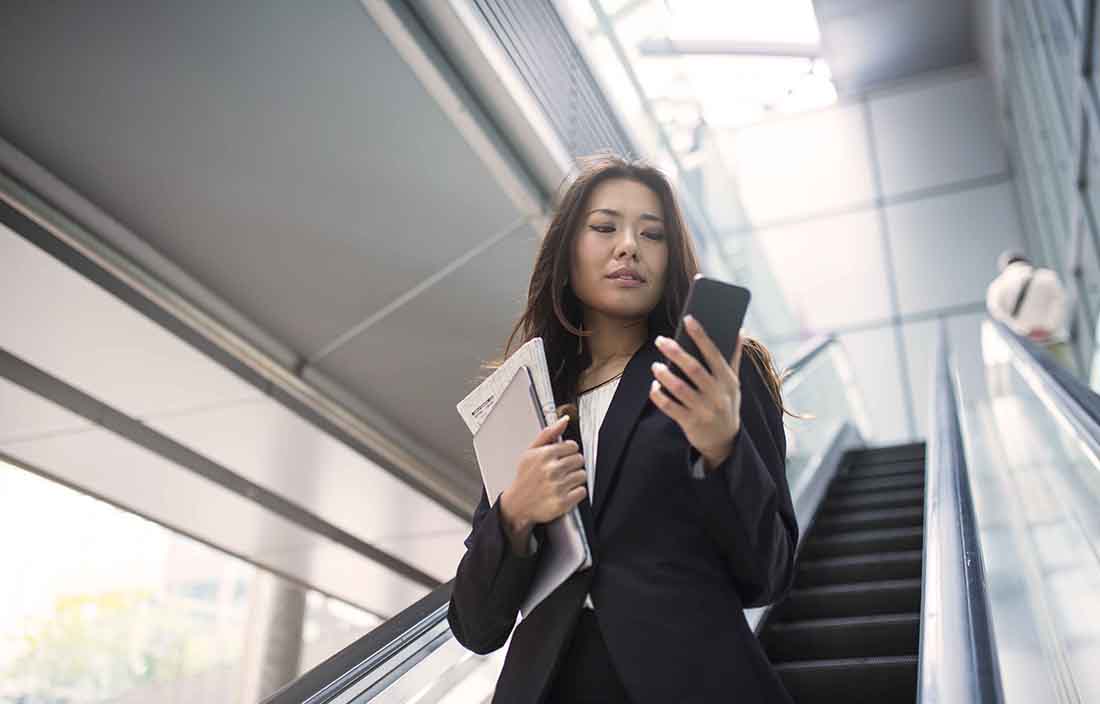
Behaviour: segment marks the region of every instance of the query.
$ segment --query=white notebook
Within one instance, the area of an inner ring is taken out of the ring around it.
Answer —
[[[472,440],[487,494],[491,503],[512,483],[517,471],[519,458],[546,424],[530,370],[526,365],[520,365],[497,397],[489,413],[485,415]],[[575,508],[546,526],[546,540],[538,547],[541,554],[531,588],[521,607],[521,614],[525,619],[537,605],[576,572],[591,566],[592,559],[579,511]]]

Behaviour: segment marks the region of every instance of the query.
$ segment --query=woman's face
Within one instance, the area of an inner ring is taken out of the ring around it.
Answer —
[[[647,316],[660,300],[664,289],[668,259],[668,246],[663,211],[659,197],[648,187],[634,180],[617,178],[606,180],[597,185],[590,194],[581,223],[581,228],[574,239],[570,275],[571,287],[584,305],[610,317],[630,319]],[[612,278],[613,274],[624,267],[631,268],[642,281]]]

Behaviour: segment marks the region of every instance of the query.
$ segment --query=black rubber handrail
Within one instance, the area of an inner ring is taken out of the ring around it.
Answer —
[[[998,704],[1003,700],[977,523],[971,493],[959,412],[962,406],[958,388],[952,375],[945,326],[941,323],[932,381],[926,479],[924,560],[922,586],[922,606],[918,679],[918,702],[975,702],[983,704]]]

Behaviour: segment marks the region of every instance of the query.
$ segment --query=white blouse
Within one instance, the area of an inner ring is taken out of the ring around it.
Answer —
[[[599,430],[622,376],[594,387],[578,396],[578,418],[583,447],[583,452],[588,488],[588,495],[591,501],[594,492]],[[590,609],[595,609],[590,595],[586,595],[584,606]]]
[[[578,399],[578,418],[584,453],[585,467],[587,474],[589,500],[594,494],[596,461],[599,431],[616,390],[622,378],[621,376],[582,393]]]

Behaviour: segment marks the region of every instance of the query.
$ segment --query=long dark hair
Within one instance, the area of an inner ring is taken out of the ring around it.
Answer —
[[[604,153],[580,159],[580,173],[566,190],[541,243],[530,280],[526,309],[513,328],[502,356],[483,365],[488,370],[496,369],[511,354],[517,334],[522,335],[517,347],[536,337],[542,337],[558,413],[571,413],[571,423],[575,422],[578,385],[581,372],[591,365],[590,347],[582,340],[593,333],[581,330],[583,306],[568,284],[573,239],[580,229],[589,197],[596,186],[609,179],[622,178],[638,182],[648,187],[659,197],[663,209],[668,253],[667,277],[662,298],[648,316],[648,334],[650,342],[658,335],[673,337],[691,282],[698,270],[694,248],[673,190],[664,173],[642,161],[624,159],[616,155]],[[785,412],[780,390],[782,377],[776,371],[769,351],[757,340],[744,336],[743,352],[752,362],[764,380],[776,405]]]

